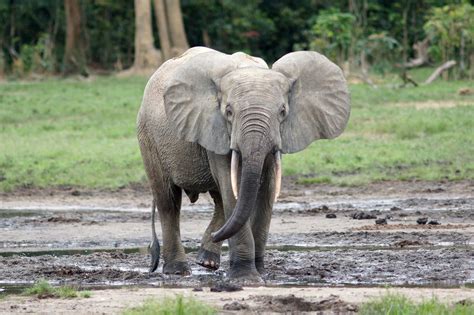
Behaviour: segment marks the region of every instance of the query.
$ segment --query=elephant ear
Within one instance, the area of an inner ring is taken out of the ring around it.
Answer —
[[[287,54],[274,63],[272,69],[285,75],[292,84],[289,99],[289,114],[281,125],[282,149],[283,153],[293,153],[304,149],[315,140],[335,138],[342,133],[348,121],[350,113],[350,96],[346,81],[340,68],[318,52],[301,51]]]
[[[230,137],[227,129],[226,122],[219,109],[218,90],[220,78],[237,67],[237,62],[229,55],[212,50],[207,52],[200,53],[176,65],[176,68],[165,83],[163,97],[165,110],[170,126],[181,139],[192,142],[197,142],[205,148],[218,154],[227,154],[230,146]],[[179,62],[179,57],[175,60]]]

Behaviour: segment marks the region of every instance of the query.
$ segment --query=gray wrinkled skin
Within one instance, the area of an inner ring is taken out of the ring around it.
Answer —
[[[222,241],[229,238],[230,262],[229,277],[257,280],[264,271],[263,259],[275,193],[275,152],[291,153],[302,150],[315,140],[333,138],[339,135],[346,126],[350,111],[347,85],[340,69],[326,58],[315,52],[296,52],[285,55],[269,69],[264,60],[239,53],[228,55],[203,47],[194,47],[179,57],[168,61],[159,68],[148,82],[138,117],[138,138],[143,159],[160,219],[163,237],[162,253],[164,260],[163,272],[183,275],[191,273],[180,238],[179,215],[183,190],[193,203],[201,193],[209,192],[215,203],[214,216],[203,236],[197,263],[211,269],[219,268]],[[232,192],[230,174],[231,150],[239,152],[238,196],[237,201]],[[153,221],[152,261],[151,272],[157,268],[160,252]]]

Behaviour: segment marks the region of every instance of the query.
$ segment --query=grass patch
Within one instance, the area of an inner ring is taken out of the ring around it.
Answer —
[[[100,77],[90,81],[52,79],[40,82],[12,82],[0,84],[0,192],[24,187],[71,186],[93,188],[115,188],[146,180],[135,132],[135,122],[146,82],[144,78],[126,78]],[[460,96],[457,92],[460,88],[470,86],[468,81],[446,82],[439,80],[428,86],[394,88],[395,84],[381,85],[376,89],[360,84],[350,86],[352,97],[352,113],[347,130],[338,139],[317,141],[302,152],[283,156],[283,170],[285,175],[304,176],[303,182],[330,183],[341,185],[356,185],[381,180],[396,179],[407,180],[474,179],[474,121],[474,106],[417,109],[412,106],[398,106],[397,103],[435,101],[474,103],[474,95]]]
[[[84,291],[80,291],[79,293],[79,297],[82,298],[90,298],[92,296],[92,292],[91,291],[87,291],[88,290]]]
[[[474,314],[474,304],[470,303],[450,305],[440,302],[434,297],[429,300],[424,301],[420,303],[415,303],[405,296],[397,294],[388,293],[382,297],[363,304],[359,310],[359,314],[364,315],[376,315],[380,314],[391,315],[409,315],[413,314],[422,315],[463,315]]]
[[[300,184],[306,185],[309,184],[328,184],[332,183],[332,181],[331,177],[327,176],[324,176],[320,177],[302,177],[297,180],[297,183]]]
[[[166,315],[170,314],[177,315],[193,314],[200,315],[206,315],[217,314],[216,310],[210,306],[191,297],[184,297],[179,295],[174,298],[168,298],[160,300],[152,299],[148,299],[140,306],[128,309],[124,311],[123,315],[137,315],[141,314],[152,315]]]
[[[39,298],[65,298],[63,299],[80,297],[83,298],[88,298],[92,295],[90,291],[78,291],[72,287],[68,286],[54,287],[45,280],[43,279],[37,282],[31,287],[24,290],[23,295],[31,295],[36,296]]]
[[[49,296],[53,296],[55,293],[55,289],[45,280],[39,280],[39,281],[35,283],[32,287],[28,288],[25,289],[23,293],[26,295],[35,295],[39,297]]]
[[[64,287],[55,288],[55,293],[61,298],[74,298],[78,297],[78,293],[74,288],[67,286],[62,286]]]

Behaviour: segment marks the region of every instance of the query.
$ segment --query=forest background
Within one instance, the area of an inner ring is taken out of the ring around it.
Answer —
[[[327,55],[342,67],[347,75],[356,70],[367,81],[366,72],[373,70],[382,74],[402,68],[443,63],[454,59],[457,65],[443,75],[457,79],[472,76],[468,70],[473,62],[474,26],[474,8],[471,1],[455,0],[284,0],[277,1],[267,0],[140,0],[0,0],[0,77],[23,78],[36,74],[81,74],[118,72],[133,66],[154,68],[167,59],[179,54],[190,46],[207,46],[225,52],[243,51],[264,58],[269,64],[290,51],[306,49],[317,50]]]
[[[240,0],[0,0],[0,156],[0,191],[51,187],[116,188],[147,183],[136,139],[135,120],[147,78],[161,63],[198,44],[229,53],[241,51],[264,58],[270,65],[284,54],[297,50],[316,50],[326,55],[343,69],[352,94],[352,113],[347,129],[337,140],[315,142],[303,152],[284,156],[283,175],[294,177],[297,183],[312,184],[362,185],[384,180],[474,180],[474,91],[472,82],[474,58],[474,9],[472,2],[463,0]]]

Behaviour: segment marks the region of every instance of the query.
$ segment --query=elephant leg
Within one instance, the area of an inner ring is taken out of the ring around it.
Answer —
[[[185,252],[181,242],[180,229],[180,214],[182,191],[179,187],[172,185],[165,185],[162,187],[168,187],[168,193],[161,193],[155,192],[156,200],[161,224],[163,241],[162,252],[164,262],[163,269],[163,273],[168,274],[187,275],[191,275],[191,270],[188,265]]]
[[[229,256],[230,268],[227,274],[229,278],[244,278],[254,280],[259,280],[261,279],[255,265],[255,246],[251,228],[249,222],[247,222],[236,235],[229,239],[229,249],[230,251]],[[231,213],[226,216],[229,217]]]
[[[212,220],[206,230],[202,239],[200,248],[197,255],[197,263],[202,266],[213,270],[217,270],[220,265],[220,259],[222,242],[214,243],[211,238],[211,233],[217,231],[224,223],[225,218],[224,217],[223,202],[220,193],[216,191],[210,191],[210,194],[213,199],[215,204],[215,208]]]
[[[163,170],[155,142],[148,137],[145,126],[141,124],[138,127],[138,137],[143,160],[154,198],[152,214],[152,242],[150,248],[152,259],[150,271],[154,271],[158,267],[160,251],[158,240],[155,231],[155,205],[159,214],[162,230],[163,244],[161,251],[164,260],[163,273],[186,275],[192,273],[188,265],[184,249],[181,243],[179,218],[181,205],[182,189],[172,184],[167,174]]]
[[[255,245],[249,221],[235,235],[228,240],[229,244],[230,268],[227,274],[229,278],[243,278],[255,280],[261,280],[260,276],[255,266]],[[219,155],[209,152],[208,155],[212,174],[218,186],[222,199],[225,217],[226,221],[231,215],[236,203],[232,190],[230,175],[230,155],[227,156]]]
[[[274,197],[275,179],[274,164],[273,157],[267,159],[262,176],[262,184],[259,190],[259,198],[258,198],[254,214],[251,218],[251,223],[252,231],[255,242],[255,264],[257,269],[260,274],[264,274],[264,259],[265,251],[268,235],[271,219]]]

